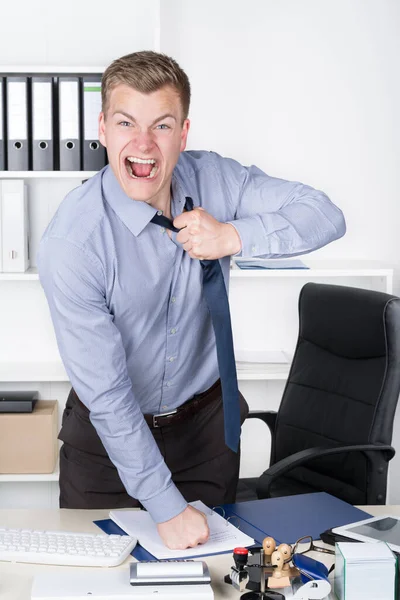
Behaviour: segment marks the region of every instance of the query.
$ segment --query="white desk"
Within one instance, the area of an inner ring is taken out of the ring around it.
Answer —
[[[57,510],[31,510],[19,509],[11,510],[1,509],[0,514],[0,526],[32,528],[54,530],[66,530],[88,532],[99,532],[98,528],[93,524],[93,520],[108,518],[108,510],[69,510],[65,509]],[[71,571],[77,569],[81,570],[85,567],[63,567],[55,566],[0,562],[0,600],[30,600],[30,594],[33,577],[36,573],[56,570]],[[224,575],[229,573],[232,562],[232,554],[224,554],[206,558],[211,574],[215,600],[238,600],[240,596],[238,592],[223,582]],[[361,508],[374,515],[385,514],[400,514],[400,506],[369,506]],[[130,557],[121,566],[113,568],[127,568],[128,563],[134,558]],[[321,560],[329,555],[320,555]]]

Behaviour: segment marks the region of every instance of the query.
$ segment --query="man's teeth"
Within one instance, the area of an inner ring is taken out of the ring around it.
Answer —
[[[127,168],[127,169],[131,177],[138,179],[148,178],[149,179],[154,177],[158,169],[158,168],[155,164],[155,160],[153,159],[149,159],[145,160],[133,158],[129,157],[127,160],[131,162],[138,162],[140,161],[143,165],[144,163],[149,164],[154,164],[154,165],[149,175],[145,177],[139,177],[134,174],[132,170],[132,168],[128,163]]]
[[[133,157],[127,157],[128,162],[132,162],[140,164],[155,164],[155,159],[144,159]]]

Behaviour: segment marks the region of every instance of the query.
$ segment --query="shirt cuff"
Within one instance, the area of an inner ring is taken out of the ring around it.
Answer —
[[[146,500],[141,500],[142,506],[148,511],[152,518],[157,523],[161,523],[172,519],[185,510],[188,504],[174,484],[171,484],[167,489],[150,499]]]
[[[242,246],[241,251],[234,255],[236,257],[245,257],[258,256],[269,253],[269,245],[265,238],[265,237],[261,228],[259,241],[257,238],[257,229],[255,226],[257,223],[257,218],[252,217],[242,219],[233,221],[228,221],[236,230],[240,238]]]

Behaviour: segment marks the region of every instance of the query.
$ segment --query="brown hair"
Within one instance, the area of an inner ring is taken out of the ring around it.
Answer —
[[[188,77],[175,60],[166,55],[150,51],[142,51],[126,55],[112,62],[105,71],[102,77],[102,110],[105,116],[108,109],[108,104],[111,91],[119,84],[124,84],[142,93],[150,93],[169,85],[175,89],[179,95],[183,111],[183,119],[187,118],[189,110],[190,98],[190,85]]]

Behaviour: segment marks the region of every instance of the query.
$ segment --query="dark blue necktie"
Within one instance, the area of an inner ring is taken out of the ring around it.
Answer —
[[[224,414],[225,442],[230,449],[237,453],[240,436],[240,415],[239,398],[230,314],[228,298],[222,271],[219,260],[200,260],[203,274],[203,289],[205,298],[210,314],[216,340],[217,355],[222,391]],[[156,213],[151,221],[156,224],[176,232],[180,232],[167,217]],[[193,210],[193,200],[187,196],[185,206],[187,210]]]

